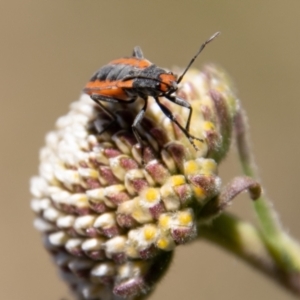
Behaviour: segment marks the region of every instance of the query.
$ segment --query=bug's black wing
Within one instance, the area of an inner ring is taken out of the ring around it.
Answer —
[[[90,80],[90,82],[97,81],[115,81],[122,80],[128,76],[128,74],[131,74],[134,68],[132,65],[118,64],[109,64],[100,68],[93,76]],[[105,85],[109,86],[109,83]]]

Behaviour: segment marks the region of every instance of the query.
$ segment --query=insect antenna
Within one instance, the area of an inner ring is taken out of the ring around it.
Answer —
[[[178,77],[177,83],[179,84],[190,67],[193,63],[197,57],[202,51],[208,43],[209,43],[217,37],[220,33],[221,32],[217,32],[213,35],[207,40],[203,43],[198,51],[195,55],[191,60],[186,68],[179,78]]]

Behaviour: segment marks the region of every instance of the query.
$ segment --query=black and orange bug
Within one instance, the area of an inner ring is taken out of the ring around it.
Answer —
[[[152,96],[164,114],[181,129],[194,147],[197,150],[193,140],[203,141],[199,138],[192,136],[189,132],[190,123],[192,114],[192,107],[188,102],[174,94],[177,90],[179,84],[190,67],[198,56],[209,42],[220,34],[217,32],[202,44],[200,48],[191,60],[182,74],[178,77],[171,72],[157,66],[144,58],[141,48],[138,46],[134,47],[132,57],[116,59],[99,69],[92,77],[85,87],[83,91],[91,97],[112,120],[113,123],[116,119],[114,113],[102,104],[102,102],[127,104],[136,101],[138,97],[144,99],[144,105],[135,118],[132,125],[132,130],[142,150],[143,148],[143,143],[138,131],[137,127],[143,118],[147,108],[148,97]],[[180,124],[170,110],[170,109],[160,102],[159,97],[164,97],[176,104],[189,109],[189,115],[185,127]]]

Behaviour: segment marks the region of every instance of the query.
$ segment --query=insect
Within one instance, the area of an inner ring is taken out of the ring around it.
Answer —
[[[220,34],[217,32],[202,44],[199,50],[191,60],[181,75],[178,77],[171,72],[157,66],[144,58],[141,48],[138,46],[134,47],[132,57],[122,58],[114,60],[97,71],[86,85],[83,91],[91,97],[112,120],[113,123],[116,119],[115,113],[103,105],[103,102],[128,104],[135,102],[139,96],[144,102],[143,106],[136,116],[131,127],[138,143],[143,151],[143,142],[138,130],[138,126],[143,118],[147,108],[148,101],[148,97],[152,96],[164,114],[179,127],[197,151],[194,140],[198,140],[203,142],[203,140],[193,136],[189,133],[190,123],[193,111],[191,105],[183,99],[175,95],[179,84],[182,80],[184,76],[195,60],[209,42]],[[178,122],[170,109],[160,102],[160,97],[164,97],[173,103],[188,109],[189,113],[185,127]],[[103,132],[111,123],[110,124],[99,133]]]

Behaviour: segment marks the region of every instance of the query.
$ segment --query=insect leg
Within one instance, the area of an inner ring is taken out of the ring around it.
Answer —
[[[167,117],[179,127],[189,140],[195,149],[195,150],[199,150],[198,149],[194,143],[193,139],[194,140],[195,139],[199,141],[203,142],[203,140],[199,138],[195,137],[189,133],[187,129],[182,126],[176,119],[174,115],[172,113],[166,106],[159,102],[159,99],[156,97],[154,98],[162,111]]]
[[[138,123],[139,125],[143,118],[147,108],[148,98],[143,98],[144,102],[144,106],[143,107],[140,111],[135,118],[133,123],[132,126],[132,130],[141,148],[142,158],[143,156],[143,142],[141,137],[137,129]]]
[[[123,100],[110,97],[108,97],[96,94],[93,94],[90,96],[92,100],[93,100],[98,104],[105,114],[107,114],[112,120],[109,124],[99,131],[99,135],[100,134],[109,128],[116,120],[117,119],[114,113],[103,105],[101,102],[115,103],[124,102]],[[132,99],[128,101],[126,101],[126,103],[130,103],[135,101],[137,99]]]
[[[181,98],[169,95],[166,95],[165,97],[172,102],[176,104],[186,108],[189,109],[189,113],[187,121],[185,128],[188,133],[189,131],[190,123],[193,110],[192,107],[189,102],[188,102]]]
[[[140,47],[139,46],[135,46],[133,50],[133,57],[140,58],[144,58],[143,53]]]
[[[115,98],[104,97],[100,95],[96,94],[93,94],[89,97],[91,97],[91,99],[95,101],[108,116],[113,120],[117,119],[116,118],[114,114],[100,102],[102,101],[112,103],[118,103],[118,100],[114,99]]]

